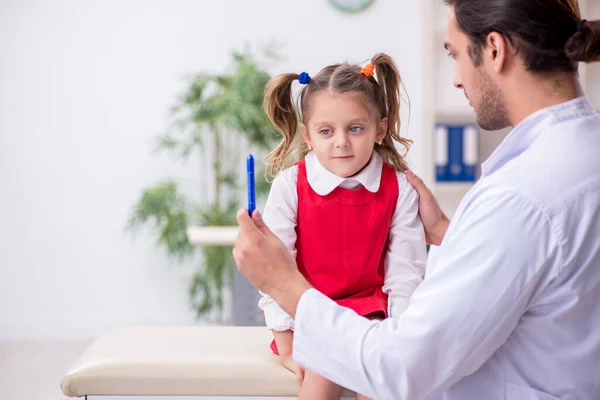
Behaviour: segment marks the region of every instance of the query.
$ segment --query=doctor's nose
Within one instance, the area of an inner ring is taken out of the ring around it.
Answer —
[[[462,89],[463,87],[462,77],[461,76],[459,72],[457,67],[455,65],[454,72],[453,81],[453,85],[458,89]]]

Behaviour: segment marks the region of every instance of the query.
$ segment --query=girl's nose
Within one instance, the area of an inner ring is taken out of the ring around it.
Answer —
[[[336,140],[335,144],[336,148],[350,147],[349,146],[350,142],[349,141],[348,136],[346,133],[342,133],[337,135],[336,136]]]

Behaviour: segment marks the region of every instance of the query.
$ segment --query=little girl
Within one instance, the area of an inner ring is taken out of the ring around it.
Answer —
[[[337,302],[370,319],[383,319],[389,316],[396,317],[404,311],[415,288],[421,283],[426,261],[426,249],[423,226],[418,216],[418,195],[405,178],[406,162],[396,148],[396,142],[408,150],[410,142],[399,136],[400,76],[394,61],[385,54],[376,54],[364,68],[346,63],[328,66],[312,78],[305,72],[278,75],[271,80],[266,88],[265,107],[268,116],[283,136],[282,143],[266,157],[268,173],[275,177],[263,214],[263,220],[295,256],[299,270],[314,287]],[[264,312],[267,326],[275,334],[271,349],[281,357],[282,364],[295,373],[301,385],[299,399],[339,399],[343,388],[310,371],[304,371],[291,361],[294,321],[269,297],[264,294],[258,305]],[[298,109],[293,101],[292,84],[297,80],[304,85],[300,92]],[[287,161],[295,157],[302,160],[290,167]],[[359,394],[357,399],[367,399]]]

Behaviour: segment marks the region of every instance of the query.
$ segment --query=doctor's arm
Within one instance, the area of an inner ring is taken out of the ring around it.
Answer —
[[[244,234],[233,251],[241,271],[257,286],[273,296],[285,311],[295,317],[294,358],[296,362],[341,385],[370,397],[418,400],[431,398],[478,369],[506,340],[517,324],[537,290],[542,277],[560,257],[559,246],[547,216],[527,201],[513,194],[489,192],[475,199],[456,226],[451,228],[439,252],[437,265],[427,272],[427,278],[416,290],[407,309],[398,319],[392,318],[380,322],[370,321],[338,305],[309,286],[298,272],[294,264],[259,219],[252,221],[243,212],[237,215]]]
[[[379,322],[368,321],[338,306],[314,290],[307,291],[302,297],[296,312],[296,332],[294,340],[294,359],[300,364],[339,384],[372,397],[416,400],[429,398],[440,393],[461,379],[477,370],[506,340],[517,324],[536,292],[541,278],[560,257],[558,241],[547,217],[528,201],[512,193],[485,193],[475,200],[447,238],[439,253],[438,262],[428,274],[424,282],[415,292],[407,309],[400,317]]]

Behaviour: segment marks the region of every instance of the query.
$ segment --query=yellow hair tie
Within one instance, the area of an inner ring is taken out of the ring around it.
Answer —
[[[361,69],[361,74],[362,72],[365,76],[370,77],[374,75],[375,64],[370,63],[366,65]]]

